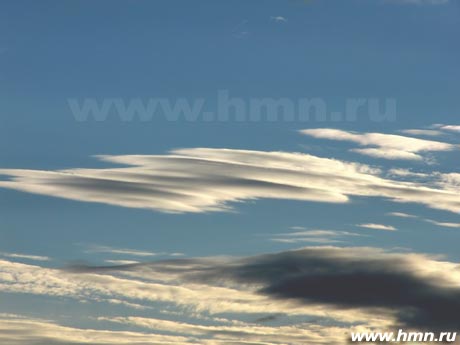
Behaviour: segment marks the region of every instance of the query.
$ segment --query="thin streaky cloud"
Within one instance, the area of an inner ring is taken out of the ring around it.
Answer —
[[[357,224],[357,226],[364,228],[379,230],[390,231],[394,231],[398,230],[394,227],[390,225],[379,224],[373,223],[366,223],[362,224]]]
[[[401,133],[406,134],[417,136],[441,136],[445,134],[445,133],[439,130],[427,129],[406,129],[400,131]]]
[[[142,317],[102,317],[97,320],[113,322],[118,324],[136,326],[151,330],[172,332],[184,335],[193,334],[197,336],[215,336],[222,339],[231,340],[231,338],[243,337],[247,342],[256,341],[255,336],[261,341],[274,341],[276,332],[277,341],[287,344],[303,343],[308,339],[311,334],[311,328],[305,324],[273,327],[262,325],[244,323],[234,324],[225,323],[216,325],[198,325],[189,323]]]
[[[452,132],[460,133],[460,125],[437,125],[440,126],[436,128],[439,128],[441,130]]]
[[[130,344],[157,345],[163,345],[167,344],[176,345],[201,345],[190,338],[181,336],[157,334],[142,332],[116,331],[107,329],[97,329],[63,326],[50,320],[44,320],[27,318],[19,315],[0,315],[0,340],[2,344],[15,345],[67,345],[71,344],[80,345],[126,345]]]
[[[277,23],[283,23],[287,22],[287,19],[285,17],[281,16],[273,16],[269,18],[271,19],[271,20]]]
[[[174,257],[178,257],[185,256],[185,255],[184,253],[176,252],[174,253],[170,253],[167,255]]]
[[[372,157],[377,158],[392,160],[409,160],[420,161],[424,160],[422,156],[413,152],[401,151],[396,149],[384,148],[364,148],[358,149],[352,149],[349,151],[353,152]]]
[[[345,231],[331,230],[319,230],[315,229],[313,230],[307,230],[303,231],[280,234],[278,235],[287,236],[336,236],[340,235],[349,236],[363,236],[360,234],[358,234]]]
[[[139,261],[129,260],[105,260],[103,261],[109,264],[118,265],[128,265],[137,264],[141,263]]]
[[[0,252],[0,255],[6,257],[16,259],[22,259],[38,261],[49,261],[52,259],[46,256],[31,255],[27,254],[14,253]]]
[[[288,229],[300,231],[305,230],[309,229],[308,228],[303,226],[292,226]]]
[[[352,151],[377,158],[401,160],[417,160],[421,161],[426,159],[422,154],[428,152],[451,151],[459,149],[460,146],[444,142],[430,140],[392,134],[376,133],[362,133],[329,128],[319,128],[315,129],[305,129],[300,131],[302,134],[316,138],[323,139],[352,142],[364,147],[350,150]]]
[[[388,171],[388,172],[390,176],[407,177],[427,178],[431,177],[436,173],[432,173],[428,174],[429,173],[415,172],[413,171],[408,169],[394,168]]]
[[[147,257],[161,255],[158,253],[133,249],[123,248],[116,248],[108,246],[94,245],[90,245],[85,251],[88,253],[98,253],[117,254],[142,257]]]
[[[347,242],[349,237],[364,237],[365,235],[350,232],[346,231],[334,230],[312,229],[309,230],[303,227],[291,227],[292,230],[298,230],[294,232],[280,233],[271,236],[269,240],[273,242],[284,243],[308,243],[331,244]]]
[[[443,222],[430,219],[424,219],[424,221],[441,227],[454,228],[460,229],[460,223],[448,222]]]
[[[418,216],[406,213],[398,212],[389,212],[391,213],[387,213],[387,215],[396,217],[405,218],[419,218]]]
[[[335,244],[342,243],[345,241],[341,240],[332,238],[324,237],[308,237],[280,238],[274,237],[269,239],[271,240],[269,241],[273,242],[289,244],[312,243],[310,244]]]
[[[398,212],[390,212],[392,213],[387,213],[387,215],[396,217],[418,219],[425,222],[442,227],[453,228],[459,228],[460,230],[460,223],[452,222],[444,222],[431,219],[427,218],[422,218],[422,217],[410,214]]]
[[[93,328],[63,326],[54,321],[27,318],[19,315],[6,315],[0,315],[0,341],[5,344],[12,345],[67,345],[71,344],[80,345],[203,345],[264,345],[297,344],[304,343],[320,345],[333,344],[345,344],[344,334],[348,330],[342,326],[320,326],[303,323],[286,326],[274,326],[260,325],[241,321],[232,323],[214,318],[212,324],[202,325],[172,320],[134,316],[99,316],[92,319]],[[127,326],[134,331],[126,331]],[[106,329],[109,322],[110,328]]]

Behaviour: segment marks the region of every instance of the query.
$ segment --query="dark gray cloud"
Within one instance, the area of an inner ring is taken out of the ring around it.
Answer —
[[[305,249],[239,259],[196,259],[170,260],[145,264],[110,267],[78,267],[82,271],[100,272],[114,270],[137,270],[174,274],[184,281],[204,283],[211,285],[225,285],[231,284],[245,288],[256,285],[258,293],[270,296],[274,299],[293,300],[307,306],[312,303],[328,305],[338,308],[384,309],[396,313],[396,326],[436,331],[460,330],[460,285],[447,280],[460,273],[457,265],[450,263],[443,263],[421,255],[386,253],[375,249],[322,247]]]

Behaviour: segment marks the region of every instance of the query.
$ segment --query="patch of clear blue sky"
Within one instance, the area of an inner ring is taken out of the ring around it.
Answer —
[[[328,156],[331,152],[306,150],[302,145],[318,145],[318,141],[296,134],[296,129],[324,126],[355,130],[384,132],[436,123],[457,123],[460,112],[460,47],[456,45],[460,24],[459,5],[456,0],[441,6],[404,5],[376,0],[356,1],[166,1],[135,1],[128,6],[125,1],[12,1],[1,4],[0,20],[0,167],[5,168],[25,168],[46,169],[101,166],[89,156],[97,154],[157,154],[179,147],[217,147],[268,150],[305,151]],[[258,235],[282,232],[295,225],[307,227],[356,231],[374,236],[354,239],[352,243],[387,247],[400,246],[428,252],[446,253],[458,259],[458,235],[452,230],[434,230],[432,225],[404,219],[390,220],[400,231],[395,233],[358,230],[352,224],[371,222],[390,222],[382,217],[387,211],[416,212],[454,221],[454,216],[441,212],[427,211],[421,206],[392,204],[384,201],[359,199],[347,206],[276,200],[234,205],[238,213],[172,215],[56,199],[0,189],[0,250],[49,255],[63,260],[78,259],[85,255],[77,244],[92,243],[156,251],[183,252],[189,255],[248,254],[285,249],[290,246],[273,243]],[[321,97],[338,110],[347,97],[395,97],[398,102],[397,122],[375,123],[365,118],[353,123],[267,123],[209,123],[167,122],[160,118],[146,123],[137,122],[123,123],[116,119],[100,123],[75,121],[67,105],[67,98],[148,97],[206,97],[212,106],[218,89],[228,89],[232,95],[243,97]],[[455,171],[457,165],[452,157],[442,168]],[[271,16],[284,16],[287,23],[274,23]],[[389,166],[393,163],[364,159],[360,161]]]

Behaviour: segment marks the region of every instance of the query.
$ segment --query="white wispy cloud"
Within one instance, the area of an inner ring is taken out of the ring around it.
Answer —
[[[398,149],[384,148],[365,148],[361,149],[354,149],[350,150],[350,151],[369,156],[376,158],[379,158],[391,160],[423,160],[422,156],[413,152],[397,150]]]
[[[364,228],[374,229],[377,230],[394,231],[398,230],[395,227],[388,225],[372,223],[366,223],[364,224],[358,224],[357,226]]]
[[[282,23],[287,22],[287,19],[285,17],[281,16],[273,16],[269,18],[271,19],[271,20],[278,23]]]
[[[359,237],[363,236],[363,235],[346,231],[334,230],[313,229],[309,229],[302,227],[297,226],[290,228],[297,231],[285,233],[281,233],[271,236],[270,240],[274,242],[285,243],[317,243],[330,244],[343,242],[349,237]]]
[[[104,260],[104,262],[115,265],[129,265],[141,263],[139,261],[129,260]]]
[[[459,149],[459,145],[455,145],[448,143],[411,137],[393,134],[375,133],[363,133],[327,128],[319,128],[317,129],[306,129],[300,131],[302,134],[321,139],[352,142],[364,147],[359,149],[352,149],[351,151],[378,158],[400,160],[416,160],[421,161],[425,159],[421,153],[441,151],[451,151]]]
[[[401,177],[411,177],[424,178],[428,178],[438,173],[427,173],[415,172],[411,170],[407,169],[395,168],[388,170],[389,175]]]
[[[87,249],[86,250],[87,253],[98,253],[119,254],[133,256],[143,257],[156,256],[160,254],[158,253],[147,251],[143,251],[134,249],[122,248],[116,248],[108,246],[94,245],[89,245]]]
[[[391,213],[387,213],[387,215],[396,217],[407,218],[418,218],[418,216],[410,214],[399,212],[389,212]]]
[[[23,317],[19,315],[6,315],[0,315],[0,341],[2,344],[15,345],[47,345],[51,344],[56,345],[60,345],[77,344],[82,345],[86,344],[91,345],[129,345],[133,344],[146,345],[163,345],[167,344],[174,345],[199,345],[200,343],[195,341],[190,337],[157,334],[141,332],[116,331],[105,329],[84,329],[76,327],[63,326],[49,320],[34,319]]]
[[[460,133],[460,125],[448,125],[440,124],[436,124],[432,126],[435,128],[437,128],[440,130],[451,132],[453,132]]]
[[[429,129],[404,129],[406,130],[401,130],[400,132],[405,134],[419,136],[441,136],[444,134],[443,132],[439,130]]]
[[[439,221],[410,214],[398,212],[390,212],[392,213],[387,213],[387,215],[396,217],[416,219],[422,221],[435,225],[442,227],[452,228],[456,228],[460,229],[460,222],[451,222]]]
[[[460,229],[460,223],[448,222],[443,222],[430,219],[424,219],[425,221],[438,226],[450,228],[455,228]]]
[[[15,259],[22,259],[38,261],[49,261],[52,259],[46,256],[31,255],[27,254],[14,253],[0,252],[0,254],[1,256]]]
[[[329,327],[315,327],[307,323],[293,325],[272,327],[264,325],[260,325],[240,322],[231,324],[205,325],[141,317],[102,317],[98,320],[112,322],[118,324],[134,326],[140,327],[144,329],[160,332],[165,331],[177,333],[181,335],[190,335],[204,337],[203,342],[205,344],[212,339],[218,344],[225,344],[234,343],[237,338],[243,344],[298,344],[307,342],[310,344],[326,344],[328,341],[337,344],[343,344],[344,340],[341,332],[345,331],[344,327],[335,326]],[[325,333],[323,339],[317,338],[323,332],[329,332],[328,336]]]
[[[113,317],[98,317],[92,322],[97,324],[98,329],[63,326],[50,320],[31,319],[18,315],[0,314],[0,340],[3,344],[14,345],[66,345],[71,344],[86,345],[128,345],[226,345],[230,344],[241,345],[274,345],[307,343],[316,345],[335,344],[346,344],[343,335],[348,329],[342,326],[330,326],[326,327],[305,323],[289,326],[273,327],[241,322],[231,324],[217,323],[210,325],[195,324],[175,321],[135,316]],[[100,328],[108,322],[115,326],[135,328],[135,331],[129,331]],[[356,331],[362,331],[366,330],[364,326],[352,327]]]

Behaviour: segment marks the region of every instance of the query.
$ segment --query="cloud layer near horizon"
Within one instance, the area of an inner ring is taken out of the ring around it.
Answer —
[[[457,330],[460,326],[457,315],[460,304],[460,287],[457,282],[460,275],[460,265],[439,261],[423,255],[390,253],[373,248],[310,247],[303,249],[239,259],[215,261],[202,259],[197,260],[191,259],[170,261],[150,264],[130,265],[123,267],[80,267],[80,272],[107,272],[121,270],[144,272],[150,268],[152,272],[174,275],[184,282],[223,286],[230,288],[241,289],[255,287],[258,293],[280,300],[292,300],[307,307],[312,304],[323,304],[337,308],[380,309],[396,312],[396,325],[411,328],[434,330]]]
[[[219,257],[177,259],[116,266],[76,266],[64,271],[0,259],[0,292],[46,296],[59,299],[60,303],[68,299],[97,303],[122,304],[127,308],[121,316],[100,314],[104,308],[98,308],[98,315],[92,319],[91,329],[69,325],[63,326],[49,320],[23,318],[12,315],[0,315],[0,342],[17,345],[36,344],[172,344],[206,344],[210,345],[239,344],[346,344],[350,332],[389,329],[396,327],[434,331],[459,329],[457,312],[460,307],[460,268],[458,264],[421,254],[409,253],[400,254],[373,248],[308,247],[296,250],[241,258]],[[167,304],[169,312],[177,311],[172,318],[165,314],[161,317],[142,313],[143,308],[164,309]],[[279,325],[278,318],[287,320]],[[263,320],[273,320],[269,325]],[[114,325],[108,328],[107,323]]]
[[[460,187],[458,174],[434,174],[430,183],[403,181],[386,178],[381,170],[368,165],[319,157],[308,154],[285,152],[275,152],[223,149],[194,148],[176,150],[164,155],[142,155],[98,156],[101,160],[113,164],[118,164],[123,167],[90,169],[73,169],[53,171],[6,169],[0,169],[0,174],[9,176],[9,179],[0,181],[0,188],[9,188],[27,192],[88,202],[96,202],[126,207],[141,208],[174,213],[220,211],[230,210],[232,202],[265,198],[337,203],[347,203],[354,196],[379,197],[406,203],[420,203],[432,208],[460,212]]]

